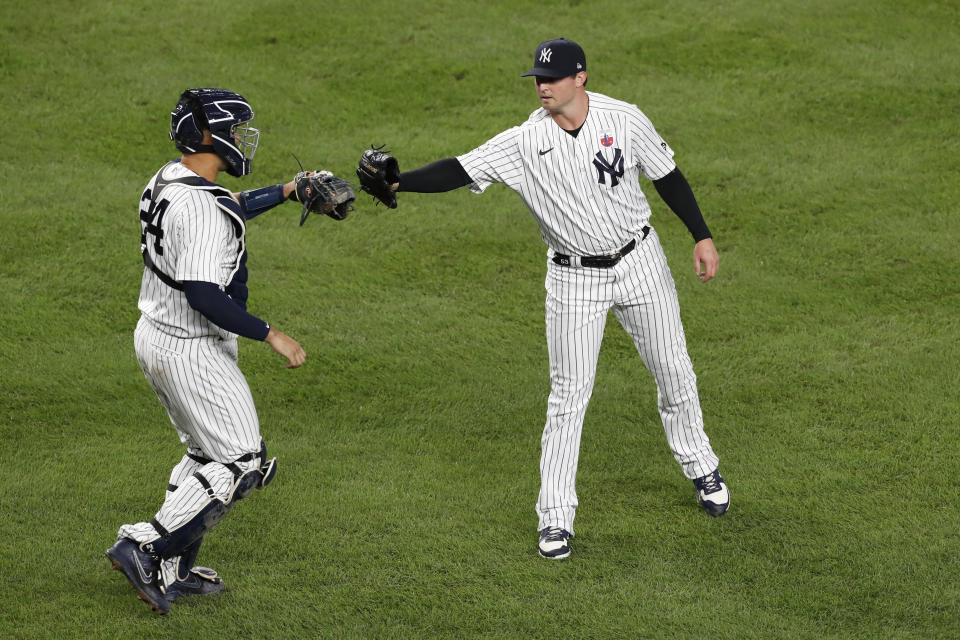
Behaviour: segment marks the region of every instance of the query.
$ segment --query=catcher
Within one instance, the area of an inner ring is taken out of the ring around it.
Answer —
[[[153,519],[120,525],[115,544],[106,551],[107,558],[154,611],[164,614],[179,597],[213,595],[224,590],[223,580],[211,569],[195,565],[204,536],[233,508],[235,502],[268,485],[277,473],[276,458],[268,458],[251,390],[239,366],[239,337],[267,343],[293,369],[303,365],[307,354],[298,342],[248,311],[247,221],[292,197],[311,210],[342,219],[349,212],[353,194],[348,184],[321,172],[302,172],[289,182],[235,194],[215,182],[222,172],[238,178],[249,175],[261,133],[251,125],[254,110],[242,95],[216,87],[184,90],[171,114],[170,136],[181,156],[163,165],[148,182],[138,203],[140,249],[144,263],[138,305],[141,314],[133,337],[138,363],[185,447],[184,455],[171,471],[163,502]]]

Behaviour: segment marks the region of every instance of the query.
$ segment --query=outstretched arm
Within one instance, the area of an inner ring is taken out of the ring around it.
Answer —
[[[395,191],[428,193],[445,192],[468,185],[472,180],[458,160],[452,157],[439,160],[415,170],[401,173],[399,177],[399,182],[392,185]]]
[[[398,161],[380,146],[366,150],[362,155],[356,172],[363,190],[373,196],[375,200],[392,209],[397,207],[396,191],[431,193],[449,191],[469,184],[473,182],[457,158],[446,158],[432,163],[415,170],[401,173]]]
[[[285,184],[278,184],[256,189],[243,191],[234,194],[240,204],[245,219],[249,220],[265,212],[286,201],[295,190],[295,182],[291,181]]]

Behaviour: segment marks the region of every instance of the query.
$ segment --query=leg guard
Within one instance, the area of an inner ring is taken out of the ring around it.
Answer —
[[[193,566],[202,536],[226,515],[235,500],[245,497],[255,489],[261,489],[271,482],[277,471],[276,458],[267,459],[265,443],[261,442],[260,452],[248,454],[231,463],[223,464],[189,451],[172,472],[164,504],[151,522],[122,525],[117,538],[128,538],[139,544],[143,550],[157,555],[164,559],[164,574],[171,579],[187,574]],[[177,556],[188,554],[184,562]],[[196,549],[190,549],[196,543]]]
[[[277,467],[276,458],[272,458],[262,467],[249,470],[240,474],[234,487],[233,494],[231,499],[234,500],[245,498],[255,489],[261,489],[271,482],[276,475]]]
[[[277,471],[277,461],[276,457],[268,460],[265,443],[261,439],[261,449],[256,458],[250,454],[233,463],[227,465],[238,479],[234,492],[234,500],[246,497],[255,489],[262,489],[272,481]],[[245,469],[239,465],[252,460],[259,460],[259,467]]]
[[[169,558],[163,561],[162,566],[165,585],[170,585],[177,581],[182,581],[188,579],[195,565],[198,553],[203,540],[202,536],[185,548],[180,555]]]
[[[270,460],[261,466],[261,461],[265,460],[265,445],[259,454],[224,465],[215,461],[205,464],[172,493],[151,522],[159,537],[142,543],[142,549],[166,559],[183,555],[227,514],[235,501],[248,496],[254,489],[262,488],[272,480],[276,473],[276,458]],[[193,553],[193,557],[183,571],[177,569],[177,575],[189,570],[197,554]]]
[[[159,535],[159,538],[141,543],[143,549],[157,554],[165,559],[180,555],[222,519],[230,509],[235,480],[233,472],[220,462],[210,462],[205,464],[173,492],[150,523]]]
[[[202,537],[185,549],[182,556],[176,556],[162,561],[162,568],[165,584],[170,585],[178,580],[185,580],[190,574],[191,570],[195,563],[202,539]],[[205,464],[211,461],[202,457],[201,452],[189,449],[183,458],[172,470],[165,498],[169,499],[174,492],[186,481]]]

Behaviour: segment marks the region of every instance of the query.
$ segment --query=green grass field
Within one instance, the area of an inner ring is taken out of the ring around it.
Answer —
[[[958,497],[960,285],[956,281],[960,187],[960,6],[956,1],[494,2],[303,2],[0,2],[0,107],[4,116],[0,177],[0,424],[6,449],[0,486],[0,636],[18,638],[913,638],[960,638],[960,501]],[[395,212],[363,199],[345,223],[314,217],[301,229],[295,204],[250,222],[251,310],[298,339],[309,353],[306,366],[290,372],[266,345],[245,341],[241,355],[271,453],[280,457],[278,482],[239,505],[206,540],[200,561],[221,571],[229,591],[215,598],[179,602],[165,619],[152,614],[103,556],[121,523],[151,518],[182,449],[136,363],[132,341],[140,274],[137,202],[147,178],[177,152],[167,138],[170,110],[185,87],[225,86],[251,99],[263,134],[252,177],[222,181],[235,190],[290,180],[295,160],[349,177],[363,148],[386,142],[406,169],[470,150],[537,108],[528,69],[538,42],[558,35],[576,39],[587,50],[591,89],[637,103],[671,144],[713,231],[721,258],[720,277],[704,286],[693,276],[691,237],[651,188],[646,188],[677,284],[710,435],[733,493],[732,511],[718,520],[701,513],[662,436],[653,381],[615,320],[610,320],[584,436],[578,483],[581,504],[572,559],[550,564],[535,553],[539,444],[549,383],[543,325],[544,245],[520,198],[501,186],[479,197],[462,190],[431,196],[404,193]]]

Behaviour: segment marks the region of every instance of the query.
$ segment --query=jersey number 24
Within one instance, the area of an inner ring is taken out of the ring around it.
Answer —
[[[154,250],[157,255],[163,255],[164,252],[161,243],[164,233],[161,225],[166,210],[169,205],[169,200],[163,199],[158,202],[154,202],[152,197],[151,190],[147,189],[143,194],[141,201],[141,205],[139,216],[142,224],[141,243],[141,250],[146,249],[147,238],[147,234],[151,234],[155,236],[154,243]],[[143,206],[144,200],[149,203],[148,208],[144,211]]]

